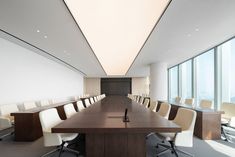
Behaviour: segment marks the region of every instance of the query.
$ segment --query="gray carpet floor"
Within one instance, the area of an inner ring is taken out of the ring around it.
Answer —
[[[43,144],[43,138],[41,138],[33,142],[15,142],[13,136],[9,136],[2,141],[0,141],[0,157],[39,157],[53,149],[53,147],[49,148],[44,147]],[[221,140],[213,141],[212,140],[206,141],[201,140],[195,137],[194,138],[194,143],[192,148],[185,148],[181,147],[179,148],[190,153],[194,154],[195,157],[235,157],[235,144],[229,143]],[[158,142],[162,142],[158,138],[157,136],[153,135],[146,140],[147,150],[147,157],[156,157],[156,152],[163,150],[162,146],[157,149],[156,150],[155,146]],[[82,154],[78,157],[84,157],[84,149],[85,151],[84,144],[84,138],[81,136],[78,140],[80,141],[79,144],[78,148],[81,153]],[[65,157],[75,157],[75,155],[70,153],[64,152],[62,156]],[[171,154],[171,152],[169,152],[164,155],[161,156],[164,157],[174,157],[174,154]],[[56,153],[51,156],[55,157],[59,154],[57,153]],[[185,157],[185,155],[179,154],[180,157]]]

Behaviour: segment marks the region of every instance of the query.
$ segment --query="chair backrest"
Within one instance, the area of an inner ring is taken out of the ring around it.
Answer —
[[[140,101],[140,96],[137,96],[136,98],[136,102],[139,103]]]
[[[10,114],[14,112],[18,112],[19,110],[16,104],[10,104],[8,105],[1,105],[0,108],[0,116],[6,117],[10,117]]]
[[[94,104],[94,100],[93,97],[90,97],[90,100],[91,104]]]
[[[41,100],[40,103],[41,106],[46,106],[50,105],[49,101],[47,100]]]
[[[222,118],[232,119],[230,118],[235,117],[235,104],[233,103],[229,103],[225,102],[223,103],[222,104],[220,110],[226,112],[220,116],[224,117]]]
[[[139,103],[142,104],[144,103],[144,97],[140,96],[140,98]]]
[[[71,118],[70,117],[77,113],[73,105],[74,104],[69,103],[71,104],[64,105],[64,110],[67,118]]]
[[[154,101],[152,102],[150,102],[150,106],[149,109],[154,112],[156,112],[157,107],[158,103],[159,102]]]
[[[59,134],[53,133],[51,133],[51,128],[57,125],[62,122],[62,121],[59,116],[57,110],[54,108],[50,108],[52,109],[49,109],[42,111],[39,113],[39,117],[42,128],[44,140],[44,145],[47,146],[57,146],[62,144],[62,139]]]
[[[159,114],[163,117],[167,119],[168,119],[171,107],[171,105],[167,103],[161,103],[160,108],[158,111]]]
[[[183,146],[192,147],[193,143],[193,135],[196,118],[197,114],[196,111],[189,109],[183,108],[179,108],[176,115],[175,119],[172,121],[181,127],[183,132],[176,134],[175,141],[175,145],[178,146]]]
[[[88,98],[86,100],[85,98],[85,103],[86,107],[89,107],[90,106],[90,102]]]
[[[96,103],[98,100],[96,96],[94,98]]]
[[[176,97],[175,100],[176,103],[181,103],[181,97]]]
[[[82,101],[77,101],[77,105],[78,111],[81,111],[86,108],[84,106],[82,102]]]
[[[32,109],[37,107],[35,103],[36,102],[24,102],[23,104],[24,110],[27,110]]]
[[[54,108],[50,108],[52,109],[48,109],[40,112],[39,115],[40,120],[43,132],[51,132],[51,128],[62,122],[62,121],[59,116],[57,110]]]
[[[194,99],[192,98],[190,99],[185,99],[184,104],[191,105],[195,104],[194,103]]]
[[[150,101],[147,97],[146,99],[145,97],[143,105],[144,105],[147,109],[149,105],[149,101]]]
[[[200,102],[200,106],[201,108],[210,109],[212,108],[212,101],[208,100],[201,100]]]

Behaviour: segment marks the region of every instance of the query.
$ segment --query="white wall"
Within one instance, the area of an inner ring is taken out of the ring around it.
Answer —
[[[140,95],[144,94],[147,95],[145,94],[149,95],[149,81],[148,77],[133,77],[132,80],[132,94],[135,95]]]
[[[85,84],[84,88],[85,86],[85,92],[86,94],[95,95],[100,95],[101,91],[100,86],[100,78],[86,78],[84,79],[85,81],[84,85]]]
[[[83,94],[83,76],[79,73],[72,70],[58,63],[44,57],[20,46],[10,42],[4,39],[0,38],[0,104],[18,103],[19,102],[40,100],[42,99],[63,98]]]

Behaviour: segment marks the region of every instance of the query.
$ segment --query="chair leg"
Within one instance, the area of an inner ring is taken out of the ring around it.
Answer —
[[[166,153],[166,152],[170,151],[170,149],[171,147],[167,145],[163,144],[157,144],[156,148],[158,148],[160,146],[165,147],[163,148],[167,148],[166,149],[158,153],[157,152],[157,157],[161,155]]]
[[[157,154],[157,157],[163,154],[164,154],[170,150],[171,149],[166,149],[162,151]]]
[[[14,131],[9,133],[3,135],[3,136],[0,137],[0,141],[2,141],[5,137],[10,136],[14,134]]]
[[[50,155],[51,154],[52,154],[60,150],[60,148],[55,148],[57,149],[54,149],[51,151],[41,156],[41,157],[45,157]]]
[[[228,141],[226,134],[222,126],[221,125],[221,130],[222,136],[223,134],[225,139],[222,140],[227,141]]]
[[[189,156],[194,157],[194,155],[179,149],[177,149],[175,150],[181,153]]]
[[[64,149],[67,151],[71,152],[77,155],[79,155],[79,152],[75,150],[65,147]]]
[[[171,150],[171,152],[175,154],[176,157],[178,157],[177,150],[175,146],[173,141],[169,141],[169,142],[171,146],[163,144],[158,144],[157,147],[158,149],[158,146],[163,146],[161,147],[167,148],[161,152],[156,155],[159,156],[165,153],[166,153],[166,152]]]
[[[65,142],[62,142],[61,147],[59,153],[59,157],[61,157],[61,155],[64,149]]]
[[[148,138],[149,137],[154,134],[156,133],[153,132],[149,133],[146,137],[147,140]]]
[[[176,151],[175,146],[173,141],[169,141],[170,144],[173,152],[176,156],[177,157],[178,157],[178,155]]]

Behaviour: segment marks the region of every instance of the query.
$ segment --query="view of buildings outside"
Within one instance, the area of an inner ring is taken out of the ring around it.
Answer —
[[[196,85],[196,89],[197,93],[196,96],[198,104],[202,99],[204,99],[214,101],[214,51],[213,49],[195,58],[196,62],[196,81],[197,79]]]
[[[231,102],[235,103],[235,39],[234,39],[225,43],[218,47],[218,51],[220,51],[222,58],[222,69],[221,73],[222,77],[222,102]]]

